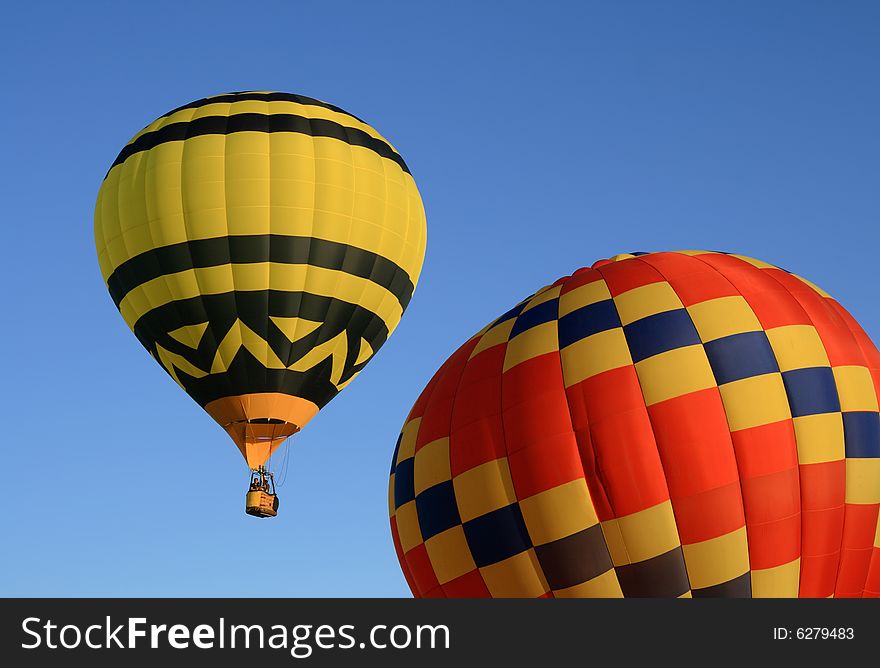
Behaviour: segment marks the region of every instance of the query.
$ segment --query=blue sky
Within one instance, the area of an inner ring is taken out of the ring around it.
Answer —
[[[403,596],[409,593],[394,556],[387,519],[387,474],[396,436],[412,403],[435,370],[463,340],[532,291],[599,258],[630,250],[721,249],[756,256],[806,276],[839,298],[877,341],[880,335],[876,280],[880,178],[880,4],[869,2],[309,2],[15,3],[0,26],[3,144],[0,172],[6,254],[0,267],[5,294],[0,340],[4,354],[2,483],[6,498],[0,517],[0,596]],[[293,91],[332,102],[370,122],[397,146],[415,175],[428,213],[428,250],[420,284],[400,327],[366,370],[294,439],[279,518],[260,522],[242,513],[246,466],[230,440],[145,353],[120,318],[100,281],[92,235],[93,206],[101,178],[131,134],[167,110],[205,95],[248,89]],[[180,499],[192,504],[189,516],[175,508]]]

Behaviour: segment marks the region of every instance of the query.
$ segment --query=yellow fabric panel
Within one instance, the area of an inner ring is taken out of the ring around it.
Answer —
[[[550,591],[534,550],[530,549],[499,562],[479,568],[492,598],[533,598],[538,597]]]
[[[476,565],[473,560],[462,526],[458,525],[433,536],[424,543],[435,574],[441,585],[451,581],[475,569]]]
[[[291,291],[304,290],[316,295],[336,298],[358,304],[381,318],[391,332],[402,318],[402,307],[393,294],[372,281],[339,271],[313,266],[262,262],[257,263],[226,265],[187,270],[159,277],[143,284],[129,292],[120,304],[120,313],[132,329],[139,318],[151,310],[175,300],[191,298],[206,294],[217,294],[233,290],[252,291],[273,289]]]
[[[509,341],[506,349],[503,370],[504,372],[523,362],[543,354],[558,351],[558,344],[557,321],[551,321],[531,328],[523,332]]]
[[[516,502],[516,497],[506,457],[487,462],[463,472],[453,478],[453,486],[461,520],[465,522]]]
[[[839,397],[842,412],[861,411],[878,411],[878,401],[870,370],[862,366],[838,366],[832,368]]]
[[[583,307],[597,302],[611,299],[611,295],[606,282],[602,279],[583,285],[559,296],[559,318]]]
[[[157,343],[156,352],[160,362],[166,369],[178,385],[183,386],[176,372],[177,368],[196,378],[203,378],[207,373],[191,364],[187,359],[175,353],[169,351]]]
[[[611,569],[585,582],[564,589],[554,590],[554,597],[559,598],[622,598],[623,594],[614,569]]]
[[[690,316],[700,336],[702,342],[706,343],[729,335],[762,330],[762,327],[756,316],[744,298],[740,296],[727,296],[698,303],[687,307]]]
[[[811,464],[842,460],[845,456],[845,450],[844,431],[841,413],[827,413],[803,416],[793,418],[799,465]]]
[[[320,327],[322,323],[298,317],[269,316],[270,320],[278,327],[291,342],[295,342],[313,332]]]
[[[873,546],[879,548],[880,548],[880,521],[878,521],[877,527],[874,540]]]
[[[516,319],[512,318],[501,323],[496,326],[489,329],[483,334],[471,353],[469,359],[490,348],[507,342]]]
[[[415,493],[418,494],[432,486],[451,479],[449,445],[449,437],[444,437],[426,444],[416,452],[414,463],[414,485]]]
[[[846,503],[857,504],[873,504],[880,503],[880,458],[846,458]]]
[[[702,345],[693,345],[667,351],[639,361],[635,365],[647,406],[675,397],[716,386],[714,376],[704,349]]]
[[[682,599],[689,599],[693,598],[693,595],[691,591],[688,591],[683,594],[677,597],[677,598]]]
[[[227,371],[239,350],[243,347],[250,352],[265,368],[283,369],[287,366],[278,357],[269,345],[267,341],[254,332],[240,320],[236,320],[219,344],[210,369],[210,373],[219,373]]]
[[[597,524],[598,520],[585,480],[581,478],[549,489],[532,496],[519,500],[519,505],[533,545],[540,545],[569,536]]]
[[[683,308],[682,302],[669,283],[665,282],[657,282],[635,288],[616,296],[614,300],[622,325],[627,325],[642,318],[659,313]]]
[[[731,432],[792,418],[787,396],[781,374],[776,372],[762,375],[750,377],[721,385],[719,389]]]
[[[824,366],[829,366],[829,361],[825,350],[818,333],[812,325],[789,325],[766,330],[767,335],[781,371],[783,372],[795,369]]]
[[[800,559],[796,559],[788,563],[768,569],[752,570],[750,577],[752,594],[752,598],[797,598],[799,589]]]
[[[556,286],[547,286],[538,291],[529,301],[522,311],[523,314],[539,305],[547,302],[559,297],[562,285],[558,285]]]
[[[682,546],[688,577],[692,589],[701,589],[732,580],[749,571],[749,561],[746,528],[742,527],[733,532],[702,542]]]
[[[622,328],[615,328],[591,335],[566,347],[561,350],[561,356],[565,386],[569,387],[597,374],[620,367],[632,365],[632,360],[628,345]]]
[[[388,503],[389,518],[394,518],[395,516],[394,488],[395,484],[395,475],[392,471],[389,482],[387,499]]]
[[[105,280],[120,263],[151,248],[192,240],[236,234],[281,234],[313,237],[350,244],[393,260],[417,283],[425,246],[425,214],[414,181],[395,162],[382,158],[369,149],[331,139],[291,133],[236,132],[229,135],[205,135],[159,145],[146,152],[136,154],[111,170],[102,187],[96,213],[96,240],[101,264]]]
[[[414,456],[415,452],[415,445],[422,418],[418,417],[407,421],[402,430],[400,445],[398,449],[398,454],[396,464]]]
[[[172,338],[192,349],[197,349],[202,338],[209,324],[207,321],[199,324],[183,326],[167,333]]]
[[[681,255],[692,256],[707,255],[716,254],[711,251],[699,250],[679,250],[673,252]]]
[[[330,381],[340,390],[352,380],[350,378],[345,384],[341,384],[341,379],[348,352],[348,335],[343,331],[328,341],[314,346],[302,357],[286,368],[291,370],[303,372],[311,369],[328,358],[331,357],[331,368]]]
[[[355,361],[355,365],[360,364],[371,358],[374,353],[372,347],[368,341],[361,336],[360,342],[360,346],[358,354]]]
[[[671,503],[667,500],[650,508],[625,516],[602,522],[602,529],[614,566],[621,566],[642,561],[665,553],[679,546],[680,542]]]
[[[406,552],[416,547],[423,542],[419,524],[415,500],[412,500],[397,508],[395,515],[402,549]]]

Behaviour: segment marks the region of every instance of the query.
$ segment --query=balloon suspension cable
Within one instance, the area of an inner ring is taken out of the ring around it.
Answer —
[[[279,487],[284,486],[287,477],[290,458],[291,458],[292,443],[292,438],[288,438],[284,444],[284,451],[282,454],[282,460],[279,467],[280,471],[280,480],[278,484]]]

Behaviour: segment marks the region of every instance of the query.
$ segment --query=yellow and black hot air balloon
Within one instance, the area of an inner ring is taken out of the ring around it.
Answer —
[[[338,107],[304,96],[275,92],[241,92],[202,99],[164,114],[132,138],[112,164],[99,190],[95,213],[95,238],[100,269],[113,301],[141,343],[177,383],[227,431],[254,472],[248,504],[250,514],[273,516],[278,503],[264,465],[281,443],[299,430],[360,372],[395,328],[410,300],[421,269],[426,241],[425,213],[416,185],[402,157],[374,128]]]

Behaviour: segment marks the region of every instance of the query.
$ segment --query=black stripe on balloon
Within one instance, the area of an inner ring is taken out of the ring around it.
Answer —
[[[680,596],[688,592],[690,587],[681,547],[677,547],[665,553],[642,561],[616,567],[617,577],[624,596],[631,598],[667,598]]]
[[[165,275],[192,269],[225,265],[268,262],[307,265],[338,271],[369,280],[386,289],[396,297],[403,309],[407,307],[414,290],[414,285],[406,272],[394,262],[375,253],[353,246],[317,238],[279,235],[245,235],[193,240],[155,248],[135,256],[118,266],[108,279],[108,289],[117,307],[131,290],[149,281]]]
[[[226,372],[211,374],[201,378],[195,378],[176,368],[175,372],[188,395],[203,407],[212,401],[229,396],[250,393],[273,392],[299,397],[311,401],[321,408],[327,404],[339,391],[331,381],[332,361],[330,357],[305,372],[266,368],[246,349],[240,348]]]
[[[696,588],[692,589],[692,594],[693,598],[752,598],[750,572],[748,571],[740,576],[729,581],[703,588]]]
[[[404,172],[410,172],[401,156],[385,142],[370,135],[362,130],[345,126],[330,120],[309,118],[292,114],[272,114],[242,113],[225,116],[208,116],[185,122],[172,123],[153,131],[145,133],[124,147],[110,168],[122,163],[134,154],[152,149],[159,145],[205,135],[226,135],[244,131],[269,133],[286,132],[302,134],[314,137],[326,137],[336,139],[352,145],[364,147],[398,164]]]
[[[295,94],[280,92],[263,92],[243,91],[203,98],[176,108],[163,115],[163,118],[186,109],[196,109],[208,105],[218,103],[233,103],[241,101],[280,101],[291,102],[304,105],[321,107],[335,112],[344,114],[366,124],[363,120],[339,107],[311,97]]]

